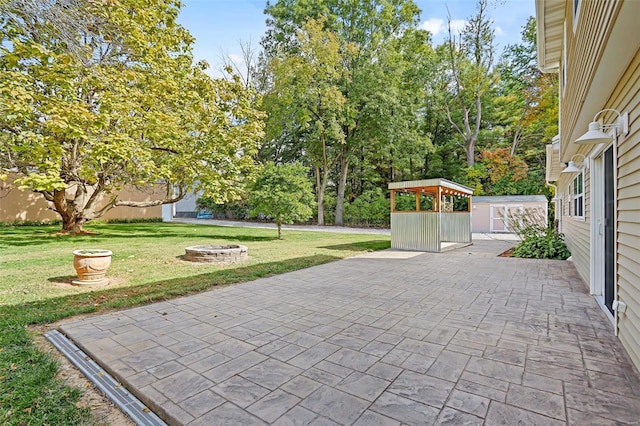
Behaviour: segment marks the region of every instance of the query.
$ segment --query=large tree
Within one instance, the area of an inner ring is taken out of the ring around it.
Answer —
[[[488,0],[478,0],[476,13],[469,17],[460,34],[453,34],[450,17],[448,27],[449,35],[446,44],[446,53],[447,57],[442,75],[442,88],[447,94],[444,108],[451,124],[458,134],[466,153],[468,167],[473,167],[475,160],[475,149],[482,126],[484,104],[488,101],[487,96],[494,87],[496,74],[493,69],[494,51],[494,31],[492,27],[492,21],[487,17]]]
[[[296,34],[309,18],[323,23],[321,30],[335,38],[340,56],[340,67],[346,77],[333,82],[345,102],[337,122],[340,127],[334,129],[336,138],[333,151],[336,191],[336,209],[335,224],[343,224],[342,211],[351,163],[360,156],[363,146],[399,145],[411,139],[426,142],[427,138],[419,134],[420,124],[417,113],[420,85],[417,81],[405,78],[411,74],[407,69],[420,64],[408,59],[416,49],[424,48],[427,40],[425,32],[416,29],[420,11],[412,0],[372,0],[357,2],[342,0],[327,0],[311,2],[296,0],[279,0],[267,5],[268,29],[262,43],[268,58],[285,55],[306,58],[301,49],[306,48]],[[301,136],[299,132],[282,133],[291,136]],[[296,120],[296,114],[289,114],[289,120]],[[297,147],[295,143],[288,142],[288,146]],[[319,185],[316,191],[325,191]]]
[[[557,134],[558,92],[558,83],[557,74],[542,73],[537,66],[536,53],[536,23],[534,18],[530,17],[522,29],[520,42],[506,46],[504,53],[497,68],[500,74],[499,95],[496,99],[496,124],[501,125],[505,128],[505,134],[510,140],[512,156],[519,151],[529,158],[536,157],[543,158],[545,141],[549,141]]]
[[[62,219],[64,231],[81,233],[83,224],[118,206],[146,207],[180,200],[188,191],[199,190],[221,202],[237,197],[254,165],[253,159],[262,133],[261,113],[253,108],[254,97],[239,79],[213,80],[205,73],[206,63],[193,64],[192,37],[176,21],[180,8],[179,0],[146,0],[143,8],[137,0],[99,2],[88,0],[14,0],[3,3],[0,24],[0,164],[1,171],[19,173],[15,184],[42,194]],[[164,186],[164,196],[150,202],[136,202],[118,197],[119,190],[128,185],[142,189],[159,185]]]
[[[273,139],[282,141],[282,135],[294,134],[302,152],[312,165],[316,177],[317,213],[318,224],[324,225],[324,198],[331,171],[339,159],[339,145],[346,143],[343,128],[349,115],[347,101],[340,89],[344,81],[350,78],[349,70],[342,66],[345,56],[352,55],[354,46],[341,46],[335,32],[323,29],[325,18],[309,19],[297,33],[298,55],[285,54],[271,59],[270,65],[274,78],[273,90],[266,96],[265,103],[270,108],[267,124],[267,133]]]

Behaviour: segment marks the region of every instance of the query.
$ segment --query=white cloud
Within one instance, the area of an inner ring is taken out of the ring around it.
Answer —
[[[496,26],[494,29],[495,33],[496,36],[500,36],[504,35],[504,31],[500,26]]]
[[[423,22],[420,26],[421,29],[428,31],[434,36],[447,31],[447,22],[442,19],[436,18],[429,18],[427,21]],[[456,34],[460,32],[463,28],[466,23],[466,20],[455,19],[457,20],[451,20],[450,24],[453,33]]]
[[[444,21],[441,19],[435,18],[431,18],[421,24],[420,27],[422,29],[428,31],[433,35],[437,35],[439,33],[445,28],[444,25]]]

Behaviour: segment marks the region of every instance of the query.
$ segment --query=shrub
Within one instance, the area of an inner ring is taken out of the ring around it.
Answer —
[[[513,255],[517,257],[543,259],[556,259],[565,260],[571,255],[564,241],[564,235],[557,232],[552,226],[548,226],[544,212],[540,209],[532,208],[534,209],[526,209],[520,214],[515,214],[509,217],[508,225],[509,229],[516,233],[521,241],[513,251]]]
[[[113,224],[126,224],[149,223],[158,223],[163,221],[161,217],[153,217],[151,218],[122,218],[124,219],[119,218],[109,219],[105,220],[106,223]]]
[[[0,222],[0,227],[21,227],[38,226],[59,225],[63,224],[61,220],[43,220],[39,221],[23,220],[17,220],[12,222]]]
[[[378,226],[389,225],[390,221],[390,201],[385,195],[381,188],[366,191],[350,203],[345,203],[345,218],[347,222],[353,225],[363,225],[367,226],[374,225]]]
[[[229,202],[222,204],[218,204],[211,198],[205,197],[197,198],[196,205],[197,209],[211,213],[215,218],[220,219],[243,220],[249,218],[249,208],[244,199]]]
[[[571,255],[564,241],[564,235],[555,231],[551,228],[546,228],[544,233],[538,234],[531,233],[527,235],[513,251],[513,255],[517,257],[543,259],[556,259],[565,260]]]

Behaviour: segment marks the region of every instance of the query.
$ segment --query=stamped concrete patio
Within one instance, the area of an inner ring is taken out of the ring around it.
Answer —
[[[510,242],[477,241],[473,246],[441,254],[421,254],[389,251],[375,253],[279,276],[231,286],[188,297],[63,324],[60,329],[117,378],[168,423],[196,425],[320,425],[423,425],[438,424],[461,425],[593,425],[640,424],[640,378],[613,333],[613,328],[568,262],[513,259],[496,257]]]

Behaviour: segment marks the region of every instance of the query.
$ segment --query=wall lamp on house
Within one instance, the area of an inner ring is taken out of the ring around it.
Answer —
[[[581,173],[583,167],[589,168],[589,163],[588,158],[581,154],[574,154],[571,158],[568,165],[565,169],[560,172],[563,173]],[[581,157],[581,160],[576,160],[580,162],[581,167],[577,167],[574,159],[577,157]]]
[[[578,144],[596,144],[610,142],[612,138],[616,138],[618,134],[626,135],[629,131],[629,116],[628,111],[622,114],[614,109],[604,109],[595,114],[593,121],[589,125],[589,130],[575,141]],[[614,112],[618,115],[615,123],[609,124],[602,124],[596,120],[602,112]],[[613,134],[606,133],[613,130]]]

